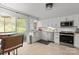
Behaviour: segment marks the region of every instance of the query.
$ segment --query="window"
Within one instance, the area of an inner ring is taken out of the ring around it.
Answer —
[[[15,19],[15,17],[5,16],[0,16],[0,32],[14,32],[23,33],[27,30],[26,29],[25,25],[26,23],[25,19],[20,19],[22,18],[18,19]]]
[[[15,27],[16,23],[15,20],[17,20],[13,17],[5,16],[0,16],[0,32],[14,32],[15,31]]]
[[[20,33],[24,33],[26,30],[26,26],[25,28],[26,23],[25,19],[17,19],[17,32]]]
[[[0,32],[4,32],[4,18],[0,17]]]
[[[15,30],[16,23],[15,22],[15,18],[5,18],[5,32],[14,32]]]
[[[4,32],[4,22],[0,22],[0,32]]]

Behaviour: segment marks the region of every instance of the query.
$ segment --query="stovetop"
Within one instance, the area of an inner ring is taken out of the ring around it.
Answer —
[[[75,33],[75,31],[60,31],[63,33]]]

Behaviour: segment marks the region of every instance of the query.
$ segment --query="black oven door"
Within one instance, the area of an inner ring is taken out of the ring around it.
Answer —
[[[74,36],[70,36],[64,35],[60,35],[60,42],[71,44],[74,44],[74,40],[73,42]]]

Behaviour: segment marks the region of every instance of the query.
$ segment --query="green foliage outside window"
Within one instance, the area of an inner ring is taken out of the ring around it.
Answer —
[[[26,27],[25,26],[26,22],[25,19],[17,19],[17,31],[18,33],[22,33],[26,31]]]
[[[0,16],[0,32],[13,32],[24,33],[26,31],[26,27],[25,26],[26,22],[25,19],[15,19],[15,17],[5,16]],[[17,20],[17,21],[16,22],[16,20]]]

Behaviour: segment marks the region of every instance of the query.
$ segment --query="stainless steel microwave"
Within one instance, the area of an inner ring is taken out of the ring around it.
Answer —
[[[72,22],[74,21],[62,21],[60,24],[61,27],[72,27],[74,23]]]

